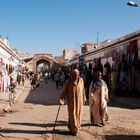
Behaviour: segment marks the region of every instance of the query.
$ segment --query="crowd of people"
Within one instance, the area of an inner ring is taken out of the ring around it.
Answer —
[[[59,70],[55,72],[50,73],[46,72],[43,76],[41,72],[33,73],[33,72],[29,74],[29,78],[31,82],[32,90],[40,85],[41,79],[45,79],[44,80],[47,85],[50,78],[56,85],[56,89],[61,89],[61,92],[60,97],[58,102],[61,106],[62,105],[66,103],[65,100],[67,100],[68,112],[68,127],[72,135],[78,135],[79,130],[80,132],[81,123],[83,108],[84,104],[89,103],[90,112],[89,113],[89,118],[91,122],[91,125],[97,125],[104,126],[106,121],[108,121],[109,117],[107,106],[108,100],[109,100],[108,93],[108,88],[107,83],[103,80],[101,71],[97,71],[91,74],[88,70],[86,73],[77,69],[72,69],[71,71]],[[18,82],[18,77],[17,80]]]

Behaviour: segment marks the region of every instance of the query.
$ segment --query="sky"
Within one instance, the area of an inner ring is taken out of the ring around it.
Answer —
[[[63,54],[63,49],[76,49],[80,54],[80,45],[88,42],[93,43],[97,43],[97,37],[99,43],[108,39],[116,39],[135,31],[140,29],[140,7],[131,7],[127,6],[128,0],[0,0],[0,34],[3,38],[8,37],[10,44],[10,48],[15,48],[23,52],[29,52],[32,56],[36,53],[48,53],[54,56],[59,56]],[[140,0],[135,0],[136,4],[140,4]]]

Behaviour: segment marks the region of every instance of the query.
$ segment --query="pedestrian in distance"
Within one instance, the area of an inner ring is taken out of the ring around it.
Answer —
[[[83,106],[86,100],[84,85],[84,81],[83,80],[80,76],[80,73],[78,69],[74,69],[71,76],[65,83],[60,96],[59,103],[61,105],[63,105],[65,103],[65,99],[67,99],[68,111],[68,127],[70,131],[70,134],[74,135],[78,135],[78,133],[80,129]]]
[[[35,74],[33,73],[30,78],[31,82],[31,89],[34,89],[35,87]]]
[[[25,77],[25,76],[22,72],[21,77],[22,84],[24,87]]]
[[[91,124],[96,125],[100,125],[104,126],[105,125],[105,121],[107,121],[109,117],[108,112],[107,105],[108,99],[109,101],[108,96],[108,88],[106,82],[102,79],[102,75],[101,72],[97,71],[95,74],[95,78],[91,84],[90,87],[89,93],[90,101],[89,99],[90,111],[90,116]]]
[[[17,76],[17,81],[19,86],[21,81],[21,76],[20,71]]]
[[[48,72],[45,72],[44,77],[46,85],[48,82]]]
[[[54,76],[54,78],[56,85],[56,89],[59,89],[60,75],[59,71],[58,73],[57,71]]]

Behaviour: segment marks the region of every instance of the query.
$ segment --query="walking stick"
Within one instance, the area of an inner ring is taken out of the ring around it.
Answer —
[[[59,106],[56,118],[53,130],[54,132],[56,124],[58,117],[61,105],[59,105]]]

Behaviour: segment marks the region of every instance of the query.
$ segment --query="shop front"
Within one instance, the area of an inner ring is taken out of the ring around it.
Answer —
[[[140,47],[140,31],[136,32],[133,32],[135,33],[120,38],[113,41],[110,44],[103,47],[100,47],[84,55],[84,57],[87,63],[92,60],[92,62],[93,72],[98,70],[102,72],[103,78],[106,82],[110,90],[115,94],[119,96],[140,96]]]

